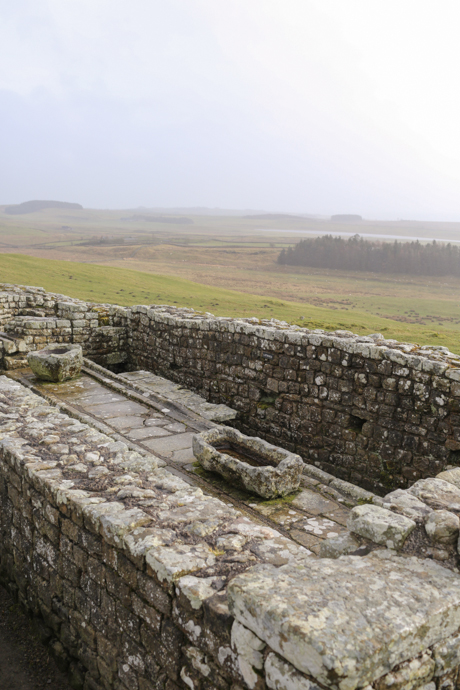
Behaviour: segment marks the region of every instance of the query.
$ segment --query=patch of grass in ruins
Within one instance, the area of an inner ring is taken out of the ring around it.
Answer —
[[[124,305],[145,304],[168,304],[180,307],[190,307],[202,312],[208,311],[218,316],[272,318],[282,320],[312,329],[319,328],[327,330],[345,329],[361,334],[381,332],[388,338],[420,344],[432,344],[448,346],[453,352],[460,352],[460,331],[451,327],[440,327],[434,332],[432,327],[380,317],[359,309],[340,311],[314,305],[255,295],[217,287],[212,287],[180,278],[120,268],[38,258],[19,254],[0,254],[0,282],[40,286],[50,291],[89,301]]]

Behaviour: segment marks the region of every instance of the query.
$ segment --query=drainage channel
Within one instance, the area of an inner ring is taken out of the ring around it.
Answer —
[[[59,384],[51,384],[38,381],[29,370],[16,370],[8,374],[64,412],[115,439],[126,443],[130,449],[143,453],[152,453],[166,463],[167,469],[187,482],[231,505],[256,521],[274,529],[288,538],[315,552],[319,550],[320,542],[328,536],[344,531],[348,512],[344,507],[324,497],[316,491],[304,488],[297,495],[268,502],[235,487],[230,487],[226,481],[197,467],[191,448],[193,434],[211,428],[216,425],[178,404],[157,395],[141,393],[134,386],[99,367],[85,366],[79,379]]]

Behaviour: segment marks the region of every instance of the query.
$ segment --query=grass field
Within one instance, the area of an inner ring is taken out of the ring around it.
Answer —
[[[448,346],[453,352],[460,353],[460,331],[458,301],[458,284],[440,288],[440,294],[432,296],[431,306],[433,310],[442,303],[446,321],[439,325],[416,323],[415,318],[405,313],[381,316],[371,313],[364,308],[349,308],[345,277],[322,278],[332,282],[329,288],[338,302],[345,302],[340,309],[335,306],[317,306],[311,303],[254,294],[194,282],[181,278],[115,267],[45,259],[18,254],[0,254],[0,282],[40,286],[47,290],[91,301],[125,305],[142,304],[174,304],[225,316],[254,316],[260,318],[276,318],[310,328],[323,328],[327,330],[346,329],[362,334],[379,332],[402,341]],[[384,310],[397,309],[394,295],[379,299],[377,294],[386,281],[380,279],[369,287],[375,292],[373,298]],[[420,291],[416,284],[406,288],[415,294]],[[400,298],[408,308],[408,296]],[[317,278],[310,276],[311,281],[322,282]],[[409,304],[414,311],[414,300]]]
[[[311,327],[330,329],[342,328],[360,333],[383,332],[386,336],[423,344],[443,344],[458,352],[460,348],[460,279],[357,273],[277,265],[276,260],[281,248],[298,242],[304,232],[351,232],[460,240],[460,223],[419,223],[411,221],[387,222],[364,221],[357,224],[342,224],[306,218],[263,218],[185,214],[194,222],[185,226],[143,220],[144,211],[65,210],[52,209],[22,216],[9,216],[0,210],[0,281],[40,285],[49,290],[90,300],[123,304],[148,303],[167,303],[188,306],[219,315],[273,317]]]

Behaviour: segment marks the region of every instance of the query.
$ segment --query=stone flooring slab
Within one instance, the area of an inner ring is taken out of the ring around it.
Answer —
[[[165,456],[170,457],[173,452],[179,450],[191,448],[192,444],[193,433],[183,433],[165,438],[148,440],[144,441],[143,445],[144,445],[154,452],[157,452]]]
[[[158,414],[159,415],[153,415],[145,420],[145,426],[164,426],[166,425],[168,421],[168,417],[167,416]]]
[[[185,432],[187,428],[186,425],[179,422],[174,422],[176,423],[172,423],[168,424],[164,427],[166,430],[177,434]]]
[[[318,538],[331,538],[337,536],[342,532],[347,531],[344,527],[333,521],[327,518],[321,517],[316,517],[310,518],[298,522],[295,528],[302,529]]]
[[[172,456],[172,460],[182,465],[187,465],[196,461],[192,448],[187,448],[185,449],[177,450],[173,452]]]
[[[323,513],[323,516],[339,524],[344,527],[346,527],[348,518],[350,513],[349,509],[338,506],[335,504],[332,510],[329,510]]]
[[[292,505],[312,515],[317,515],[331,510],[336,506],[333,502],[308,489],[304,489],[292,500]]]
[[[109,403],[94,405],[86,405],[85,408],[89,413],[94,415],[101,419],[108,419],[121,416],[147,415],[148,409],[139,404],[131,401],[126,400],[121,402]]]
[[[124,417],[112,418],[109,420],[110,426],[114,428],[119,430],[126,431],[130,429],[139,428],[144,426],[144,419],[141,417],[130,416]]]
[[[132,430],[127,433],[128,437],[134,440],[139,440],[152,438],[159,437],[172,436],[171,432],[167,430],[163,427],[151,426],[147,427],[143,426],[143,427]]]
[[[100,393],[98,390],[93,393],[89,392],[88,394],[83,395],[80,399],[83,404],[88,405],[98,405],[102,404],[118,402],[122,402],[126,400],[126,397],[110,392]]]

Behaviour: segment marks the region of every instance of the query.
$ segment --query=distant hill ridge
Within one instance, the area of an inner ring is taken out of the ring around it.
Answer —
[[[279,213],[264,213],[260,214],[253,214],[244,216],[242,217],[246,219],[257,220],[293,220],[304,221],[309,216],[301,216],[289,214]]]
[[[193,224],[194,220],[187,217],[179,216],[181,217],[171,216],[163,216],[143,215],[135,214],[135,215],[128,217],[121,218],[121,220],[126,221],[146,221],[156,223],[184,224]]]
[[[355,222],[362,221],[363,219],[361,215],[355,214],[337,214],[331,216],[331,221],[348,222]]]
[[[59,208],[69,210],[76,210],[83,209],[83,206],[77,203],[73,203],[47,200],[32,200],[18,204],[5,207],[4,212],[11,215],[15,215],[26,214],[50,208]]]

